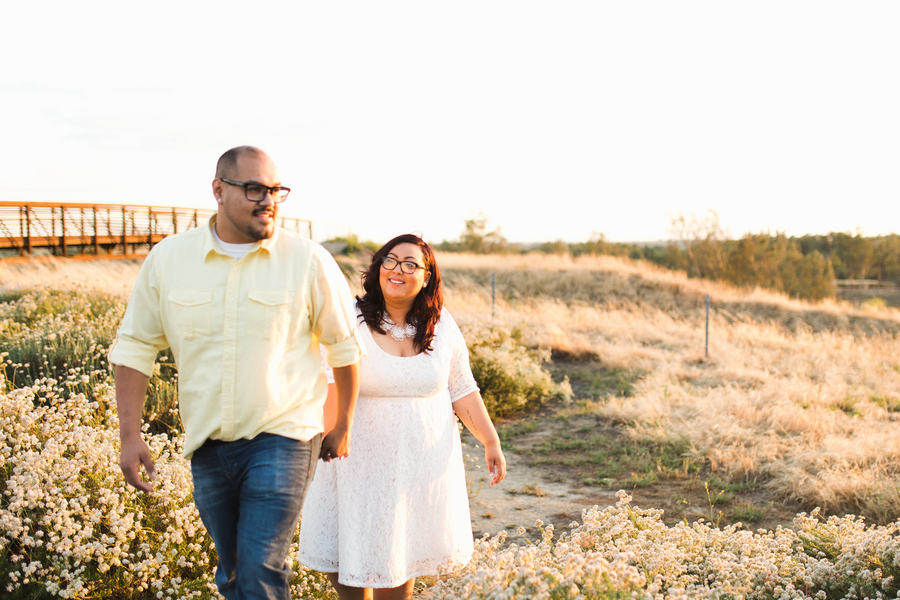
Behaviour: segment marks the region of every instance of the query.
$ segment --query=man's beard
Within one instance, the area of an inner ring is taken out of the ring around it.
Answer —
[[[271,220],[269,224],[261,228],[257,226],[258,224],[254,222],[252,226],[248,227],[246,232],[249,237],[256,240],[262,240],[270,238],[274,233],[276,217],[275,211],[268,208],[261,207],[254,210],[252,214],[255,217],[260,214],[267,213],[271,215]]]

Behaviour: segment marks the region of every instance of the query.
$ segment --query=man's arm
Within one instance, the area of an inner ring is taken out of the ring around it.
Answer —
[[[350,441],[350,433],[360,385],[359,362],[351,365],[333,368],[337,399],[337,411],[335,425],[323,438],[320,457],[327,462],[335,458],[343,458],[349,455]]]
[[[153,487],[151,481],[156,479],[156,471],[151,456],[149,447],[141,435],[142,415],[149,379],[150,378],[139,371],[122,365],[115,365],[116,398],[121,442],[120,466],[127,483],[140,490],[152,491]],[[149,481],[143,481],[139,469],[142,464],[146,470]]]

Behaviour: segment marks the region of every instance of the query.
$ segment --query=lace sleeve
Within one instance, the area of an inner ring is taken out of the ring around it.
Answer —
[[[448,386],[452,403],[479,389],[471,370],[468,351],[465,340],[458,326],[450,315],[448,311],[444,308],[440,322],[447,338],[450,354],[450,369]]]
[[[335,383],[332,366],[331,368],[327,363],[327,351],[324,345],[320,345],[321,360],[322,368],[327,378],[327,382],[331,384]]]

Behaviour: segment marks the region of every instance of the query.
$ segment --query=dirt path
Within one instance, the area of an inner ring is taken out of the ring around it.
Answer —
[[[576,521],[580,523],[582,510],[595,506],[605,507],[614,504],[617,500],[614,492],[587,488],[574,490],[569,482],[549,482],[544,475],[545,470],[529,466],[525,458],[513,451],[504,450],[508,468],[507,477],[499,485],[491,487],[485,483],[477,495],[470,499],[470,508],[473,530],[476,538],[486,533],[494,535],[506,529],[510,540],[514,540],[518,527],[526,527],[526,537],[532,540],[539,538],[541,534],[534,526],[536,520],[541,520],[545,525],[552,523],[557,532],[567,529],[571,522]],[[476,451],[474,439],[467,435],[462,439],[466,445],[463,450],[483,463],[480,448]],[[470,481],[477,481],[484,475],[484,470],[475,470],[470,463],[469,470]]]

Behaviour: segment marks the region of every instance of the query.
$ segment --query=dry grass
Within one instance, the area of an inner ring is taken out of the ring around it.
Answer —
[[[635,384],[633,397],[610,397],[590,404],[596,413],[626,427],[630,437],[647,440],[691,440],[691,459],[705,461],[717,475],[725,479],[760,478],[776,496],[799,501],[806,509],[819,506],[830,513],[853,512],[883,522],[900,517],[900,339],[900,310],[863,308],[836,301],[813,305],[761,290],[745,291],[695,279],[644,264],[607,257],[573,259],[559,256],[479,256],[443,254],[438,257],[447,283],[447,304],[464,328],[497,324],[521,329],[529,344],[551,349],[556,356],[589,358],[601,367],[644,374]],[[0,264],[0,288],[69,284],[128,293],[140,263],[117,261]],[[709,358],[704,357],[704,296],[712,295]],[[495,318],[491,318],[491,273],[496,274],[498,303]]]
[[[110,293],[129,295],[137,278],[143,259],[74,260],[43,258],[27,261],[0,261],[0,289],[31,288],[50,286],[60,289],[79,287]]]
[[[760,290],[748,292],[684,277],[652,267],[607,257],[582,260],[544,256],[496,257],[445,255],[438,257],[449,284],[448,304],[463,326],[490,322],[490,272],[496,272],[499,299],[494,323],[522,328],[529,343],[551,348],[557,355],[590,356],[603,367],[646,374],[636,383],[633,397],[613,397],[592,403],[595,412],[625,426],[638,439],[669,440],[690,439],[692,458],[706,461],[714,473],[731,480],[759,478],[776,495],[833,513],[853,512],[883,522],[900,518],[900,427],[895,410],[900,409],[900,313],[894,309],[864,310],[836,302],[813,305]],[[709,358],[704,357],[704,325],[702,301],[707,292],[713,297]]]

